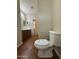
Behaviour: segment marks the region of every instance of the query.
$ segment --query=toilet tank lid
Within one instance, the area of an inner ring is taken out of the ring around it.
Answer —
[[[35,44],[42,45],[48,45],[49,43],[50,42],[46,39],[38,39],[40,40],[36,40],[35,43]]]

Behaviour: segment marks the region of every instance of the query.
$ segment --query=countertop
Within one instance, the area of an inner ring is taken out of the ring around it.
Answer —
[[[32,30],[34,28],[28,27],[22,27],[21,30]]]

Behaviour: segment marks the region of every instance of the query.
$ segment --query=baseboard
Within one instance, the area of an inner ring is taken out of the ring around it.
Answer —
[[[21,42],[21,43],[17,45],[17,48],[23,44],[23,42]]]

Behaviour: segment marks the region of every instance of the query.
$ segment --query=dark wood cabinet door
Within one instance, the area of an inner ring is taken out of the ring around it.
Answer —
[[[27,40],[27,39],[31,37],[31,30],[22,30],[22,38],[23,42]]]

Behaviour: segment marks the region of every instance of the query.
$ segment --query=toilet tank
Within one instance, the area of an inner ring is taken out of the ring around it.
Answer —
[[[49,38],[50,46],[54,46],[52,45],[58,46],[62,44],[60,44],[61,42],[60,37],[61,37],[59,32],[51,31],[49,31]]]

